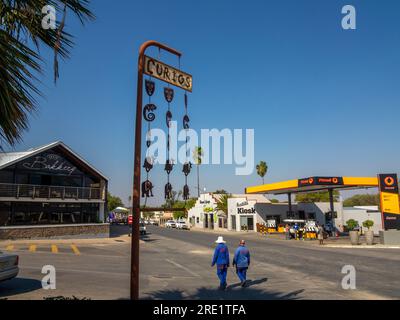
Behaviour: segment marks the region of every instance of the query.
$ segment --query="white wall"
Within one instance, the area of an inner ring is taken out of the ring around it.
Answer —
[[[381,212],[369,212],[365,209],[349,208],[345,208],[343,211],[344,225],[346,224],[345,222],[351,219],[353,219],[357,221],[360,227],[361,226],[362,228],[362,223],[366,220],[370,220],[374,221],[374,226],[370,229],[374,231],[374,234],[379,234],[379,231],[383,230],[382,225],[382,221]],[[363,227],[363,231],[366,231],[366,228]]]

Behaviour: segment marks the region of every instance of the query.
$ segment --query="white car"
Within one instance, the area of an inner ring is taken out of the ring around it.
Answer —
[[[189,230],[190,229],[189,224],[185,221],[177,221],[176,224],[176,228],[179,229]]]
[[[1,252],[0,253],[0,282],[10,280],[18,275],[19,270],[18,265],[19,261],[19,257],[18,255],[10,254],[5,254]]]
[[[165,227],[168,228],[175,228],[176,226],[176,222],[173,220],[169,220],[165,223]]]

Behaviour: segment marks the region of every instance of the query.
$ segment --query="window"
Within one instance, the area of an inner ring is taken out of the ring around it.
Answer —
[[[11,215],[11,203],[9,202],[0,202],[0,226],[6,226],[10,223]]]
[[[316,213],[314,212],[311,212],[307,213],[307,218],[310,220],[315,220],[316,218]]]
[[[13,171],[7,170],[3,170],[1,171],[0,172],[0,183],[14,183],[14,175]]]

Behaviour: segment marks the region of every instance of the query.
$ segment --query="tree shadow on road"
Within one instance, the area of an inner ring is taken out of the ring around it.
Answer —
[[[4,282],[0,283],[0,298],[3,298],[9,296],[13,296],[34,291],[41,289],[42,287],[41,281],[35,279],[19,278],[14,278],[14,279]]]
[[[304,291],[304,289],[286,293],[284,292],[267,291],[248,287],[236,289],[229,288],[225,291],[221,291],[213,288],[201,287],[191,294],[187,294],[183,291],[178,289],[164,290],[146,293],[143,299],[156,300],[295,300],[300,299],[299,295]]]

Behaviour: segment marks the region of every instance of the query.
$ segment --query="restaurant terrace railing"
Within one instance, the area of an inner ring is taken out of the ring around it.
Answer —
[[[82,199],[93,200],[101,200],[102,194],[100,188],[81,187],[59,186],[30,185],[24,184],[8,184],[0,183],[0,198],[13,198],[50,199],[60,199],[62,200],[67,199],[84,200]]]

